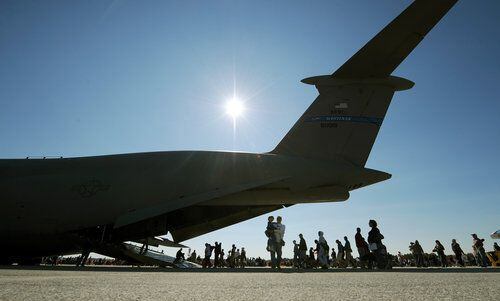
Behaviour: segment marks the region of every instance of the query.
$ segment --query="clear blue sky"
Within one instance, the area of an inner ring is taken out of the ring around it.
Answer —
[[[267,152],[276,145],[316,96],[317,90],[299,82],[302,78],[332,73],[411,2],[398,0],[361,1],[0,1],[0,157],[9,158],[43,155],[81,156],[148,151],[197,149],[204,150],[240,150],[254,152]],[[414,89],[396,94],[366,166],[392,173],[393,179],[354,192],[347,202],[299,205],[275,213],[283,216],[286,226],[287,256],[291,255],[291,241],[302,231],[310,244],[320,229],[329,241],[348,235],[352,238],[358,225],[366,235],[368,219],[377,219],[390,252],[406,251],[410,240],[419,239],[426,250],[431,251],[434,239],[440,239],[450,252],[450,240],[456,237],[466,250],[470,250],[470,233],[476,232],[487,239],[488,249],[493,244],[488,234],[500,228],[500,165],[499,161],[500,145],[500,2],[461,0],[394,73],[416,82]],[[264,217],[260,217],[186,242],[200,252],[204,241],[222,241],[227,248],[232,242],[246,246],[250,256],[265,256]],[[246,100],[247,109],[243,118],[238,120],[236,134],[233,138],[232,121],[224,113],[223,104],[233,92],[233,81],[239,97]]]

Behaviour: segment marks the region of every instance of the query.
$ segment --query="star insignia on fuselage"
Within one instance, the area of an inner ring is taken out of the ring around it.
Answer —
[[[72,190],[77,192],[80,196],[84,198],[88,198],[93,196],[99,192],[108,190],[111,186],[103,184],[100,180],[93,179],[85,183],[76,185],[72,187]]]

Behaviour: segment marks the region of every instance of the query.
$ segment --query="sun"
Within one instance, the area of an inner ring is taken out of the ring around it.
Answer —
[[[244,105],[242,101],[235,97],[234,97],[228,101],[225,106],[226,113],[234,119],[242,115],[245,109]]]

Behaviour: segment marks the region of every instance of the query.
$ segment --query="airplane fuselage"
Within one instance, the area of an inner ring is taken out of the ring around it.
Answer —
[[[171,212],[183,207],[198,204],[209,206],[288,205],[307,202],[342,201],[348,199],[350,190],[390,178],[388,174],[355,166],[341,159],[324,161],[279,155],[204,151],[175,151],[168,152],[143,153],[90,157],[57,159],[30,159],[0,160],[0,242],[8,244],[12,250],[24,248],[41,238],[46,242],[52,236],[64,237],[65,233],[106,225],[122,226]],[[155,210],[155,215],[147,216],[150,210]],[[209,195],[209,201],[199,200],[204,199]]]

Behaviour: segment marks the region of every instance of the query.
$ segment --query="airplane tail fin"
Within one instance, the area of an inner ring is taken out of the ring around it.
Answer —
[[[339,156],[359,166],[364,166],[391,101],[393,95],[396,90],[402,90],[411,88],[413,83],[405,79],[394,77],[383,79],[347,80],[335,79],[328,76],[320,76],[306,79],[302,82],[315,84],[320,94],[298,121],[271,153],[290,155],[328,160],[335,156]]]
[[[416,0],[344,64],[331,75],[311,77],[301,81],[305,83],[315,85],[320,94],[272,152],[273,153],[328,160],[339,156],[359,166],[364,166],[370,152],[395,91],[405,90],[414,86],[412,81],[390,75],[397,67],[458,0]]]

